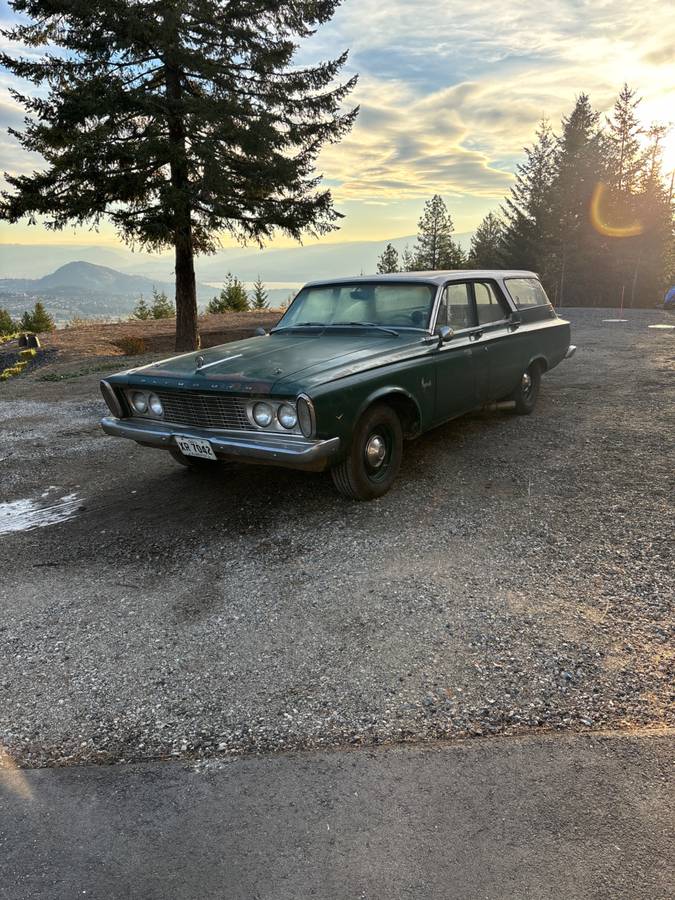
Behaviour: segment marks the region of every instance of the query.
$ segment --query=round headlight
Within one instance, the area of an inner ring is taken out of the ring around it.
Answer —
[[[266,427],[270,425],[273,419],[273,412],[271,407],[267,403],[259,402],[253,408],[253,418],[256,424],[261,427]]]
[[[277,412],[277,416],[278,420],[283,427],[287,429],[293,429],[297,423],[297,416],[296,412],[290,404],[281,404]]]
[[[159,417],[163,416],[163,407],[160,399],[155,393],[150,393],[148,400],[148,405],[150,410],[154,415]]]
[[[146,394],[142,392],[135,392],[132,394],[131,401],[132,405],[135,411],[141,414],[146,413],[148,408],[148,399]]]
[[[297,400],[297,416],[299,425],[303,435],[307,438],[312,438],[314,429],[314,421],[313,412],[310,406],[308,399],[301,395]]]

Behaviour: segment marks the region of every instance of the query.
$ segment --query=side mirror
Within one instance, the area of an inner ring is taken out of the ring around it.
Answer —
[[[455,333],[454,329],[447,325],[437,327],[436,332],[435,332],[438,338],[438,347],[452,339],[454,337]]]
[[[522,322],[520,312],[514,310],[509,317],[509,327],[513,330],[519,328]]]
[[[264,327],[260,326],[258,326],[255,330],[254,334],[256,335],[254,336],[264,336],[268,333],[267,332]]]

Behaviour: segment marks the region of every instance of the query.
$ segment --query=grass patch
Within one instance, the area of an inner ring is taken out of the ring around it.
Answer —
[[[13,366],[7,368],[0,372],[0,383],[8,380],[12,377],[19,375],[25,369],[28,364],[28,360],[23,360],[18,362]]]

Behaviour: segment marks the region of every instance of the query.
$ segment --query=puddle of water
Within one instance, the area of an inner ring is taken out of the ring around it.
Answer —
[[[0,534],[22,531],[57,524],[72,518],[76,513],[81,502],[79,496],[75,493],[71,493],[52,503],[44,502],[48,498],[49,491],[42,494],[40,500],[25,499],[0,503]]]
[[[675,325],[667,324],[654,324],[652,325],[648,325],[648,328],[652,329],[675,330]]]

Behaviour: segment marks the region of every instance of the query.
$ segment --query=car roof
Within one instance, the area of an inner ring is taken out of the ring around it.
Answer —
[[[468,269],[462,270],[425,271],[367,275],[319,280],[307,282],[306,286],[312,286],[350,283],[397,282],[424,282],[439,285],[451,280],[460,280],[480,278],[499,279],[518,277],[539,278],[536,273],[524,270],[477,270]]]

